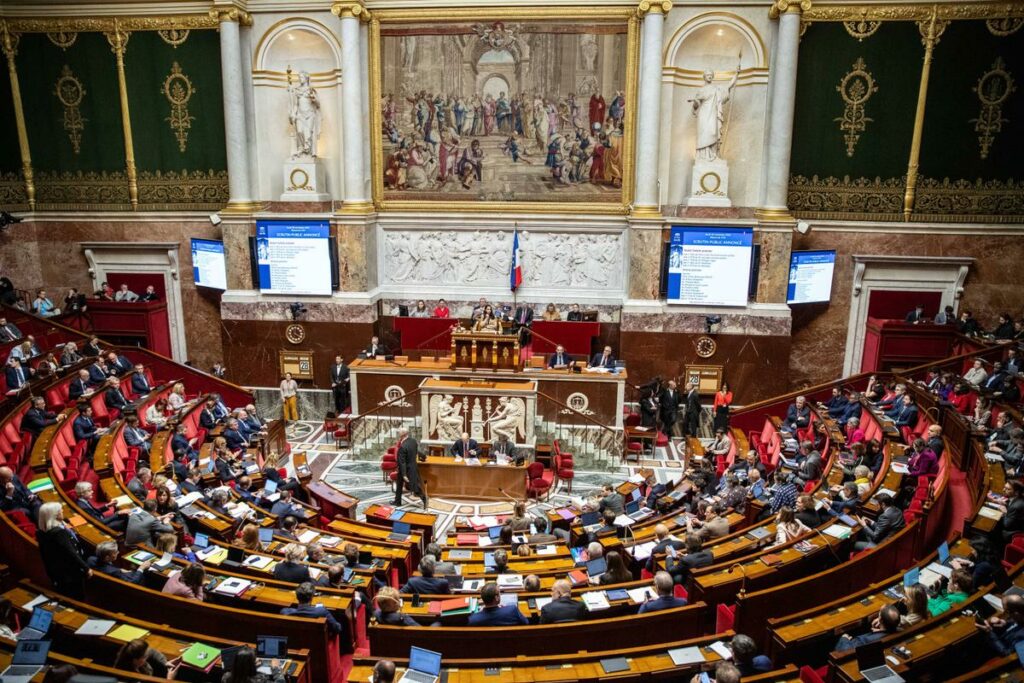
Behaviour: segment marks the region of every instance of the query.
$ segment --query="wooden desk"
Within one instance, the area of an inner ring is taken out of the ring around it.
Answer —
[[[508,500],[502,492],[517,499],[526,499],[526,466],[504,465],[470,465],[449,457],[427,456],[426,461],[418,463],[419,474],[427,495],[443,497],[497,500]]]

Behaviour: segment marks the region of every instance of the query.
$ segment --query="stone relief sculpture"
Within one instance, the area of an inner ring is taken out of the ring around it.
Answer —
[[[515,442],[519,433],[525,437],[525,423],[526,407],[523,399],[515,397],[500,397],[498,400],[499,404],[495,412],[487,421],[490,426],[491,439],[493,440],[504,434],[510,441]]]
[[[298,74],[298,84],[291,84],[291,70],[288,71],[289,121],[293,128],[293,138],[294,142],[292,160],[304,158],[317,158],[317,141],[320,135],[321,123],[321,109],[316,89],[311,86],[309,73],[303,71]]]
[[[437,439],[454,441],[458,439],[464,427],[464,419],[461,413],[462,404],[454,401],[453,395],[440,395],[431,396],[429,406],[429,424],[428,435],[436,435]]]
[[[386,231],[384,239],[384,277],[387,282],[406,285],[425,284],[460,284],[501,286],[507,284],[511,255],[511,235],[505,232],[473,231],[456,232],[430,231]],[[620,234],[578,234],[524,232],[520,234],[524,266],[524,285],[540,287],[566,286],[597,289],[618,288],[622,286],[623,240]]]

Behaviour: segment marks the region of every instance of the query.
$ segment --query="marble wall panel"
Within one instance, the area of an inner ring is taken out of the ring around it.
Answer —
[[[220,225],[225,248],[226,272],[227,288],[233,290],[238,289],[243,290],[252,288],[252,274],[249,245],[249,236],[255,233],[252,222],[248,220],[233,222],[226,221]]]
[[[785,303],[787,291],[792,241],[792,230],[784,231],[758,231],[757,236],[761,246],[758,279],[757,301],[763,303]]]
[[[640,228],[630,229],[629,237],[628,298],[646,300],[657,299],[660,285],[661,258],[662,250],[662,236],[660,225],[658,229]]]
[[[368,287],[367,269],[368,261],[371,256],[367,249],[367,231],[374,229],[363,224],[338,224],[336,227],[340,283],[342,291],[367,291]]]

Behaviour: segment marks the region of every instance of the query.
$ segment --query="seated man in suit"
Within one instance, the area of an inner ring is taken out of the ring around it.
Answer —
[[[191,461],[186,452],[182,449],[172,449],[172,458],[171,465],[173,478],[179,483],[183,482],[188,478]]]
[[[451,454],[457,457],[468,458],[475,458],[479,456],[480,451],[478,443],[473,439],[470,438],[468,432],[463,432],[460,439],[453,444],[450,449]]]
[[[92,395],[92,391],[89,372],[88,370],[83,368],[78,371],[78,375],[69,385],[69,401],[74,402],[82,398],[86,398]]]
[[[136,476],[129,481],[126,487],[134,496],[140,500],[145,500],[148,495],[150,486],[153,476],[151,469],[147,467],[142,467],[136,472]]]
[[[109,410],[117,410],[123,413],[130,405],[123,393],[120,387],[120,379],[116,377],[111,377],[109,381],[111,386],[106,390],[104,397],[104,402]]]
[[[221,395],[218,393],[213,393],[209,396],[213,402],[213,414],[218,421],[226,419],[230,415],[230,411],[223,401]]]
[[[326,622],[326,628],[329,633],[338,635],[343,649],[345,648],[345,643],[351,643],[351,636],[348,632],[348,619],[343,619],[340,623],[324,605],[313,605],[312,602],[316,594],[316,586],[310,582],[303,582],[295,589],[296,607],[286,607],[281,610],[281,615],[317,618],[324,618]]]
[[[611,346],[605,346],[602,353],[596,354],[593,357],[590,362],[589,367],[598,368],[613,369],[615,366],[615,358],[612,354],[612,350]]]
[[[587,610],[583,603],[572,599],[572,587],[570,581],[563,579],[558,579],[553,585],[551,591],[552,601],[541,609],[540,624],[563,623],[579,621],[586,618]]]
[[[205,405],[200,414],[199,421],[200,426],[209,432],[215,428],[218,420],[215,411],[215,401],[212,396],[206,399]]]
[[[106,382],[109,374],[105,361],[101,358],[97,357],[95,361],[87,368],[89,375],[90,385],[94,388],[98,387]]]
[[[507,434],[503,433],[498,436],[497,441],[493,442],[489,452],[491,457],[497,459],[498,456],[502,456],[510,461],[516,459],[516,450],[512,442],[508,438]]]
[[[578,322],[583,320],[583,314],[580,309],[579,304],[571,304],[570,311],[567,313],[566,320],[570,322]]]
[[[1006,593],[1002,597],[1002,617],[994,616],[990,617],[981,624],[976,624],[977,628],[986,632],[989,646],[1000,656],[1007,656],[1013,653],[1018,644],[1024,640],[1024,596]]]
[[[260,416],[255,405],[251,403],[245,406],[245,410],[248,417],[247,419],[250,425],[258,431],[262,430],[266,427],[266,423]]]
[[[131,378],[131,390],[138,396],[143,396],[151,392],[153,388],[149,383],[143,364],[137,363],[134,367],[134,372]]]
[[[22,333],[16,324],[7,321],[6,317],[0,316],[0,343],[5,343],[17,340],[22,338]]]
[[[115,375],[119,376],[130,372],[134,366],[126,357],[118,355],[115,351],[111,351],[106,355],[108,371],[111,375]]]
[[[251,411],[249,405],[244,409],[238,409],[238,418],[240,426],[250,435],[257,435],[264,430],[264,426],[260,419]]]
[[[659,523],[655,528],[656,543],[651,552],[647,567],[649,571],[653,571],[655,566],[656,556],[665,554],[670,547],[678,552],[685,548],[685,544],[681,541],[671,536],[667,526]]]
[[[155,499],[150,498],[143,501],[142,511],[131,514],[128,518],[128,522],[125,534],[125,545],[130,546],[146,544],[155,544],[158,536],[167,533],[174,533],[174,529],[170,524],[173,513],[157,516],[157,503]]]
[[[918,304],[915,309],[907,313],[905,317],[905,322],[910,323],[918,323],[926,320],[924,313],[924,305]]]
[[[23,367],[21,361],[16,358],[10,358],[5,373],[7,392],[14,392],[20,389],[29,382],[34,372],[31,368]]]
[[[804,396],[799,396],[795,399],[795,403],[790,405],[787,411],[785,422],[791,429],[802,429],[807,427],[810,421],[811,409]]]
[[[137,415],[131,414],[125,419],[125,426],[122,433],[125,443],[129,446],[140,449],[140,459],[147,458],[150,451],[151,445],[150,439],[151,435],[140,426]]]
[[[196,467],[188,469],[186,478],[179,481],[179,489],[185,494],[197,492],[202,492],[202,473],[200,469]]]
[[[425,555],[420,561],[418,567],[421,576],[412,576],[400,590],[401,593],[426,594],[431,595],[450,594],[451,590],[447,579],[434,576],[436,565],[436,559],[431,555]]]
[[[292,501],[292,492],[287,490],[280,491],[280,497],[273,504],[271,508],[271,514],[278,516],[280,520],[289,515],[300,517],[304,517],[302,508],[296,505]]]
[[[500,602],[500,590],[495,582],[487,582],[481,589],[480,596],[483,607],[468,618],[468,626],[508,626],[527,625],[528,621],[516,604],[502,606]]]
[[[99,503],[94,498],[95,493],[92,484],[88,482],[78,482],[75,487],[75,498],[78,506],[86,515],[108,527],[115,532],[123,532],[127,525],[127,512],[119,511],[109,514],[110,504]]]
[[[863,540],[856,541],[854,545],[855,550],[859,551],[876,546],[903,528],[906,524],[902,511],[897,505],[893,497],[886,493],[880,493],[874,497],[879,506],[883,508],[874,522],[862,516],[857,518],[862,525],[861,536]]]
[[[380,341],[378,336],[375,335],[371,337],[371,340],[365,349],[365,353],[368,358],[373,358],[379,355],[387,355],[387,349]]]
[[[641,605],[638,612],[640,614],[688,605],[686,599],[674,596],[674,583],[672,577],[668,572],[662,571],[658,571],[654,577],[653,585],[658,597],[654,599],[650,599]]]
[[[862,414],[862,406],[860,402],[861,395],[857,392],[851,392],[849,400],[842,414],[836,418],[840,428],[845,428],[850,419],[855,418],[860,419]]]
[[[15,509],[20,510],[30,518],[34,520],[42,502],[38,496],[30,492],[18,476],[8,467],[0,465],[0,511],[7,512]]]
[[[622,495],[616,491],[611,482],[605,482],[602,486],[601,498],[598,509],[602,512],[607,509],[618,515],[624,513],[624,499]]]
[[[555,352],[548,359],[547,367],[551,369],[562,369],[567,367],[573,361],[572,357],[565,352],[564,346],[558,345]]]
[[[88,559],[87,563],[93,571],[98,571],[127,582],[139,585],[143,584],[145,572],[153,565],[153,559],[148,560],[140,564],[137,570],[127,571],[120,568],[115,564],[119,555],[117,541],[105,541],[98,544],[96,548],[96,554]]]
[[[22,419],[21,430],[30,433],[34,439],[39,437],[40,433],[48,426],[53,425],[65,418],[65,414],[58,415],[51,411],[47,411],[44,398],[40,396],[35,396],[32,401],[32,407],[27,410]]]
[[[918,417],[918,409],[915,404],[914,399],[910,394],[903,395],[902,404],[893,417],[894,424],[897,428],[908,427],[912,429],[916,425]]]
[[[174,436],[172,437],[171,446],[172,452],[177,452],[179,449],[183,451],[188,459],[194,462],[198,459],[198,452],[195,448],[195,438],[189,439],[187,435],[187,426],[183,423],[178,423],[174,429]]]
[[[92,406],[88,403],[83,403],[79,410],[79,414],[75,419],[73,423],[73,432],[76,442],[84,441],[88,441],[89,445],[87,449],[90,453],[95,446],[101,434],[100,430],[96,427],[92,417]]]
[[[853,650],[862,646],[877,642],[890,634],[898,632],[900,627],[900,614],[895,605],[890,604],[882,607],[879,612],[877,619],[873,621],[870,631],[855,637],[845,634],[841,635],[834,648],[838,652]]]
[[[159,300],[159,296],[155,290],[155,286],[151,285],[148,285],[145,290],[143,294],[139,297],[139,301],[144,302],[150,302]]]
[[[686,584],[691,570],[713,564],[714,557],[711,551],[703,549],[703,544],[699,536],[694,533],[688,533],[685,540],[686,552],[683,556],[670,557],[666,558],[666,568],[676,583]]]
[[[997,394],[1003,390],[1005,384],[1009,378],[1008,373],[1004,370],[1002,362],[995,360],[992,364],[992,372],[984,382],[980,384],[979,390],[985,393]]]
[[[232,451],[237,451],[246,449],[249,445],[249,440],[241,433],[238,420],[234,418],[229,418],[226,423],[226,427],[222,435],[226,440],[228,449]]]

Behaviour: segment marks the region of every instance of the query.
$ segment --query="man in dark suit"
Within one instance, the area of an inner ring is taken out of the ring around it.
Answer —
[[[570,311],[567,313],[566,320],[570,322],[579,322],[583,320],[583,314],[580,309],[579,304],[571,304]]]
[[[187,494],[202,491],[201,481],[202,481],[202,471],[194,466],[187,471],[187,477],[179,483],[179,487],[182,492]]]
[[[32,407],[28,409],[22,419],[21,430],[32,434],[33,438],[38,438],[41,432],[48,426],[55,424],[65,418],[64,414],[58,415],[51,411],[47,411],[44,398],[37,395],[32,402]]]
[[[516,458],[516,450],[512,442],[508,438],[507,434],[502,433],[492,445],[490,451],[491,457],[503,456],[510,460]]]
[[[905,394],[902,400],[902,404],[893,416],[894,423],[897,428],[908,427],[913,429],[917,422],[918,416],[918,409],[914,402],[914,398],[909,394]]]
[[[217,419],[214,410],[215,402],[212,397],[206,400],[205,405],[200,414],[199,421],[200,426],[209,432],[216,427]]]
[[[351,637],[347,632],[347,620],[338,621],[330,611],[322,605],[313,605],[312,601],[316,594],[316,586],[310,582],[303,582],[295,590],[297,606],[293,607],[286,607],[281,610],[281,615],[317,618],[324,618],[326,622],[326,628],[329,633],[338,635],[343,651],[347,642],[351,643]]]
[[[19,359],[15,358],[10,358],[6,370],[6,387],[9,392],[15,391],[27,384],[30,379],[33,370],[27,368],[23,368]]]
[[[426,493],[422,490],[417,461],[418,451],[418,444],[409,434],[408,429],[400,429],[398,438],[397,462],[398,466],[396,482],[396,494],[394,505],[402,505],[403,488],[407,485],[410,492],[417,494],[421,499],[423,508],[426,509],[428,500]]]
[[[1003,494],[1008,498],[1005,505],[1006,510],[997,528],[1001,534],[1003,543],[1009,543],[1015,534],[1024,531],[1024,483],[1015,479],[1008,479],[1004,485]]]
[[[91,451],[94,447],[100,435],[98,430],[92,418],[92,406],[86,402],[80,409],[78,414],[73,423],[73,432],[76,442],[85,441],[89,442],[88,450]]]
[[[590,362],[589,367],[612,369],[615,367],[615,359],[613,355],[611,346],[605,346],[602,352],[594,355]]]
[[[1008,375],[1003,367],[1003,365],[999,360],[992,363],[992,372],[984,382],[979,387],[983,393],[997,393],[1002,391],[1005,383],[1008,379]]]
[[[481,589],[480,596],[483,607],[477,612],[471,615],[468,620],[468,626],[507,626],[528,625],[528,621],[515,604],[504,606],[500,605],[500,592],[496,583],[488,582]]]
[[[510,318],[519,337],[521,344],[526,344],[530,339],[530,335],[529,331],[534,317],[534,312],[532,308],[526,305],[518,305]]]
[[[900,625],[900,614],[895,605],[888,604],[882,607],[878,613],[878,617],[873,623],[870,632],[853,637],[843,633],[833,649],[838,652],[854,650],[862,646],[877,642],[890,634],[898,632]]]
[[[478,442],[470,438],[468,432],[463,432],[460,439],[453,444],[450,449],[451,454],[456,457],[469,458],[474,458],[478,457],[480,452]]]
[[[685,544],[681,541],[670,536],[668,526],[658,523],[655,528],[656,543],[652,549],[648,563],[648,568],[653,569],[656,556],[666,553],[667,549],[671,547],[675,550],[679,551],[685,549]]]
[[[365,353],[368,358],[373,358],[379,355],[387,355],[387,350],[380,342],[379,338],[375,335],[374,335],[365,350]]]
[[[143,503],[141,512],[136,512],[129,516],[125,536],[125,546],[131,546],[145,544],[154,544],[159,535],[167,533],[174,533],[174,528],[168,523],[172,515],[157,516],[157,503],[155,499],[145,499]]]
[[[334,364],[331,367],[330,374],[331,384],[335,407],[337,412],[340,413],[350,405],[349,393],[350,385],[350,370],[345,364],[341,355],[336,355]]]
[[[804,396],[797,396],[794,403],[788,407],[785,423],[789,428],[793,430],[806,428],[810,421],[811,409]]]
[[[436,559],[431,555],[425,555],[418,564],[418,569],[421,575],[410,577],[405,585],[400,589],[400,593],[426,594],[431,595],[450,594],[451,590],[447,578],[435,577]]]
[[[144,367],[140,362],[134,366],[134,372],[131,378],[131,390],[138,396],[143,396],[149,393],[153,390],[144,371]]]
[[[860,419],[862,412],[862,406],[860,402],[860,394],[857,392],[851,392],[849,400],[844,409],[843,413],[837,417],[837,421],[841,428],[845,428],[848,421],[852,418]]]
[[[567,367],[572,362],[572,358],[565,351],[564,346],[558,345],[555,352],[550,356],[547,365],[548,368],[561,369]]]
[[[69,385],[69,401],[74,402],[85,396],[91,395],[90,380],[90,376],[88,370],[84,369],[80,369],[77,376]]]
[[[34,520],[42,503],[38,496],[30,492],[18,476],[9,467],[3,466],[0,470],[0,511],[7,512],[15,509],[20,510]]]
[[[248,439],[240,432],[238,419],[233,418],[229,418],[226,423],[226,427],[222,435],[226,440],[228,449],[234,451],[243,450],[249,446]]]
[[[0,343],[10,342],[22,338],[22,334],[19,328],[13,323],[8,322],[5,317],[0,317]]]
[[[934,424],[929,427],[927,433],[928,437],[926,441],[927,447],[934,452],[938,459],[944,453],[945,443],[942,437],[942,428],[939,424]]]
[[[986,632],[989,646],[1000,656],[1007,656],[1013,653],[1020,642],[1024,641],[1024,596],[1006,593],[1002,598],[1002,617],[989,617],[983,624],[977,624],[978,628]]]
[[[183,423],[178,423],[175,427],[171,445],[172,453],[181,450],[189,460],[194,461],[198,459],[198,453],[193,447],[192,441],[187,437],[187,426]]]
[[[99,337],[93,336],[87,344],[83,348],[83,355],[93,357],[99,358],[102,353],[101,343]]]
[[[902,510],[897,506],[895,501],[889,494],[881,493],[874,498],[883,508],[874,522],[862,517],[858,518],[863,527],[861,533],[862,539],[854,544],[854,548],[858,551],[876,546],[900,530],[906,525]]]
[[[110,351],[107,355],[107,363],[110,374],[115,374],[119,376],[129,372],[134,368],[133,363],[123,356],[119,356],[116,352]]]
[[[572,599],[572,590],[571,583],[564,579],[559,579],[553,584],[551,592],[552,601],[541,609],[540,624],[562,623],[579,621],[585,619],[587,610],[583,603]]]
[[[637,613],[641,614],[688,605],[686,599],[680,598],[674,596],[674,582],[671,575],[667,572],[663,571],[658,571],[654,577],[654,588],[658,595],[655,599],[649,600],[641,605]]]
[[[691,382],[687,386],[685,417],[685,435],[690,436],[698,436],[700,417],[702,411],[698,387],[696,383]]]
[[[146,571],[153,565],[153,559],[148,560],[140,564],[138,570],[128,571],[119,568],[115,563],[118,557],[118,546],[116,541],[105,541],[98,544],[96,548],[96,555],[87,559],[91,570],[98,571],[124,581],[138,585],[142,585]]]
[[[680,402],[680,396],[675,383],[673,380],[669,380],[660,397],[660,414],[662,426],[662,430],[666,433],[673,436],[679,436],[681,431],[678,424],[678,410]]]
[[[108,409],[121,411],[123,413],[130,405],[120,388],[120,380],[113,376],[110,380],[110,386],[105,393],[104,397],[104,401]]]
[[[187,455],[187,452],[182,449],[172,449],[173,454],[171,464],[172,472],[175,480],[180,483],[185,481],[188,476],[191,462]]]
[[[914,309],[905,315],[905,322],[910,323],[918,323],[925,320],[923,305],[919,304]]]
[[[666,557],[666,568],[673,579],[675,583],[686,584],[691,570],[713,564],[714,556],[710,550],[703,549],[703,544],[699,535],[695,533],[688,533],[685,540],[686,554],[675,557]]]
[[[88,367],[89,378],[91,386],[96,387],[102,385],[107,379],[109,374],[106,364],[102,358],[97,358],[94,363]]]
[[[150,434],[140,427],[137,415],[131,414],[125,420],[125,426],[122,433],[125,443],[129,446],[140,449],[140,458],[148,456],[151,447]]]
[[[278,516],[280,520],[289,515],[292,515],[300,518],[304,516],[303,510],[292,502],[292,493],[287,490],[280,491],[280,497],[273,504],[271,508],[271,514]]]

